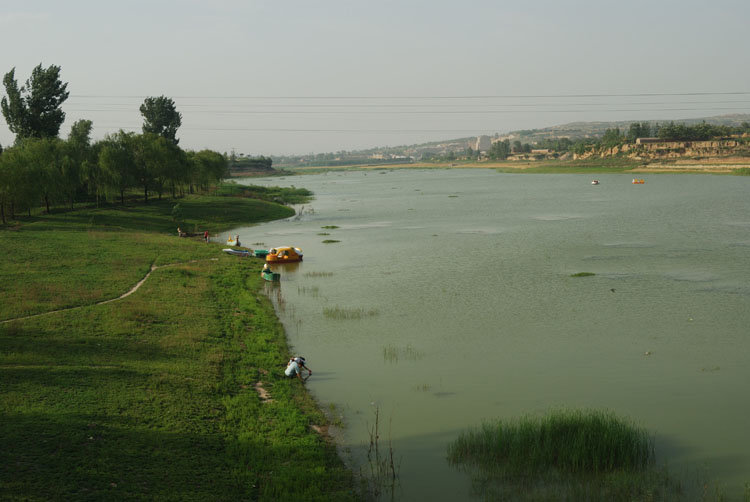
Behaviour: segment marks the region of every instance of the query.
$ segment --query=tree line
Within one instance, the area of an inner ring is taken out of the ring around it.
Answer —
[[[62,105],[68,97],[67,84],[60,80],[60,67],[54,65],[44,68],[41,64],[34,68],[24,85],[19,87],[14,69],[4,75],[3,82],[6,94],[0,102],[0,107],[11,132],[15,134],[15,143],[4,150],[0,145],[0,218],[6,224],[6,214],[13,218],[20,212],[31,214],[31,209],[41,205],[49,213],[52,206],[63,204],[73,209],[75,202],[118,202],[125,205],[125,195],[137,189],[146,203],[153,193],[160,199],[167,193],[173,197],[197,190],[205,190],[228,175],[228,161],[224,155],[210,150],[188,151],[181,149],[176,134],[181,124],[181,114],[177,111],[173,100],[165,96],[147,97],[139,108],[144,120],[141,133],[118,131],[96,141],[91,140],[92,121],[83,119],[73,123],[68,139],[59,138],[59,130],[66,117]]]
[[[587,150],[605,148],[611,148],[629,143],[634,144],[638,138],[654,137],[664,141],[704,141],[721,138],[725,138],[750,133],[750,123],[744,121],[740,126],[717,125],[704,122],[692,125],[672,122],[662,124],[658,123],[638,122],[631,123],[627,131],[622,133],[619,127],[606,129],[602,137],[597,140],[585,140],[577,142],[571,147],[571,151],[581,154]]]

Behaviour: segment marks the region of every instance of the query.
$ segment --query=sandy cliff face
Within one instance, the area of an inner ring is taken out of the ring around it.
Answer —
[[[574,159],[583,159],[595,157],[607,157],[625,153],[627,157],[645,161],[693,158],[712,159],[731,157],[750,157],[750,145],[744,142],[736,140],[713,140],[711,141],[668,141],[635,145],[627,144],[597,151],[590,151],[580,155],[575,155]]]

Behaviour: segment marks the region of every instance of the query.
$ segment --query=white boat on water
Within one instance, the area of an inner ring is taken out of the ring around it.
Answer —
[[[227,248],[225,248],[221,250],[229,254],[246,257],[249,256],[253,256],[253,252],[249,250],[243,250]]]

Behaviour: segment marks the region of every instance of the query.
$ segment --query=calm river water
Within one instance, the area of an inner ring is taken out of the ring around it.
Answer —
[[[701,175],[651,175],[644,185],[632,185],[629,175],[597,175],[602,184],[592,187],[589,176],[504,174],[488,170],[377,170],[244,180],[251,184],[306,187],[317,196],[293,219],[234,230],[248,247],[298,246],[304,250],[304,263],[282,270],[282,283],[269,290],[294,351],[305,356],[314,373],[307,385],[325,409],[333,407],[346,425],[338,440],[352,460],[362,462],[376,406],[380,411],[381,442],[390,437],[399,468],[401,500],[469,500],[470,479],[446,464],[446,447],[461,431],[488,420],[540,413],[555,407],[606,408],[635,421],[655,434],[657,459],[676,474],[699,472],[716,481],[728,496],[740,498],[750,470],[750,178]],[[577,272],[591,272],[595,276],[570,277]],[[342,313],[361,317],[343,319]]]

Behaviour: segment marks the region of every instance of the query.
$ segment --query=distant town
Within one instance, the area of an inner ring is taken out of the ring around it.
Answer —
[[[254,156],[249,153],[230,152],[230,165],[233,172],[260,172],[281,169],[325,167],[399,165],[419,163],[440,163],[512,161],[574,160],[594,157],[623,156],[633,159],[648,161],[680,158],[685,156],[700,157],[737,157],[750,159],[750,114],[735,114],[675,121],[578,122],[538,129],[513,131],[504,134],[484,135],[419,144],[290,156]]]

